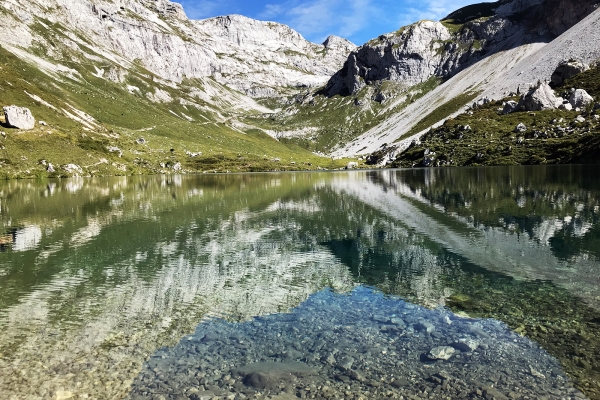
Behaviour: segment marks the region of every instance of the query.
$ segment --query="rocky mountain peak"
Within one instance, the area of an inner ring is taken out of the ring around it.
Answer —
[[[322,43],[325,48],[329,50],[346,49],[350,52],[350,51],[354,50],[357,46],[350,41],[344,38],[333,35],[329,35],[326,40]]]
[[[439,22],[421,21],[373,39],[350,54],[343,68],[328,82],[325,92],[327,96],[356,94],[361,88],[370,83],[382,80],[398,81],[407,85],[413,85],[433,77],[448,78],[485,57],[507,48],[532,43],[551,41],[597,8],[598,0],[565,1],[561,0],[502,0],[490,3],[480,3],[467,6],[455,11]]]
[[[159,14],[173,16],[183,20],[187,20],[187,16],[181,4],[169,1],[170,0],[144,0],[142,1],[148,8],[156,10]]]
[[[223,38],[240,46],[278,46],[283,42],[290,45],[301,48],[307,47],[307,42],[300,34],[289,27],[280,23],[255,20],[241,15],[233,15],[221,16],[195,22],[197,27],[210,35]]]

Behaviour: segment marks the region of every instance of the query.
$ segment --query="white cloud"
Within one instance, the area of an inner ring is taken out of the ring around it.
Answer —
[[[266,4],[263,11],[262,12],[258,14],[258,18],[261,19],[272,19],[284,14],[285,10],[285,6],[282,4]]]

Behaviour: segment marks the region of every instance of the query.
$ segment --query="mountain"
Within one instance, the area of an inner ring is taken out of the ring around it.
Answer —
[[[400,81],[412,85],[425,81],[433,76],[449,78],[464,68],[498,52],[530,43],[552,40],[593,11],[596,2],[591,0],[577,2],[530,0],[504,0],[491,3],[483,3],[467,6],[450,14],[440,22],[430,21],[420,21],[389,34],[379,36],[351,53],[343,68],[332,77],[324,92],[330,96],[337,94],[348,95],[355,94],[364,86],[382,80]]]
[[[550,74],[562,59],[575,57],[589,63],[596,56],[598,32],[592,20],[585,38],[576,36],[584,18],[595,18],[596,0],[508,0],[470,5],[454,12],[441,21],[421,21],[378,37],[359,47],[342,38],[331,36],[322,44],[310,43],[294,30],[280,23],[257,21],[237,14],[198,21],[189,20],[181,6],[166,0],[28,0],[24,2],[5,0],[0,5],[0,63],[3,79],[0,83],[3,106],[15,105],[28,108],[39,123],[30,132],[11,128],[6,117],[1,119],[0,175],[6,177],[66,176],[208,171],[212,172],[339,168],[352,161],[364,166],[364,157],[385,147],[391,149],[384,158],[390,160],[429,127],[461,110],[467,104],[484,97],[499,99]],[[563,49],[541,56],[559,40]],[[536,57],[546,57],[540,65]]]
[[[201,21],[189,21],[180,5],[166,0],[77,1],[47,0],[20,2],[9,0],[2,7],[8,18],[1,25],[2,45],[8,49],[39,50],[37,55],[63,62],[69,55],[71,61],[90,62],[103,69],[128,68],[137,60],[150,72],[169,82],[180,83],[185,79],[212,77],[218,82],[240,91],[250,93],[258,86],[258,92],[269,93],[291,85],[310,86],[320,85],[328,79],[355,46],[347,40],[332,37],[320,45],[309,42],[290,28],[279,23],[258,21],[237,15],[213,18]]]
[[[322,44],[311,43],[288,27],[277,23],[256,21],[242,16],[219,17],[201,21],[189,21],[180,5],[164,0],[83,1],[37,0],[22,2],[7,0],[0,3],[0,47],[3,81],[0,85],[3,106],[16,105],[29,108],[35,118],[45,123],[28,132],[12,130],[5,119],[0,120],[6,130],[0,156],[0,174],[6,177],[92,175],[208,171],[243,171],[341,167],[342,163],[319,157],[299,147],[283,145],[261,130],[241,122],[241,118],[272,113],[274,104],[268,103],[268,97],[282,97],[325,84],[355,46],[344,38],[330,37]],[[261,104],[253,98],[267,97]]]

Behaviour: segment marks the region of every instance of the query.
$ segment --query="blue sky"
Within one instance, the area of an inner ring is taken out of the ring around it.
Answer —
[[[193,19],[202,19],[220,15],[239,14],[258,19],[280,22],[290,26],[301,33],[306,39],[321,43],[328,35],[332,34],[344,37],[359,45],[384,33],[395,31],[400,27],[422,19],[438,20],[453,11],[463,6],[482,1],[470,0],[450,0],[446,1],[434,0],[268,0],[264,1],[248,0],[173,0],[182,3],[188,16]]]

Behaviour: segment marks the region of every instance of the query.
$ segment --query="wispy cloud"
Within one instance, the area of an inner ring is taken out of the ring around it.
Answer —
[[[331,34],[349,37],[368,26],[370,16],[377,14],[371,0],[317,0],[307,1],[291,0],[284,3],[276,4],[267,4],[257,17],[267,19],[276,19],[290,25],[308,38],[315,41],[321,41]]]
[[[228,1],[208,0],[184,0],[179,2],[183,5],[187,15],[191,19],[202,19],[212,17],[217,15],[221,13],[227,13],[228,5]]]

